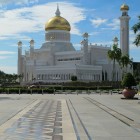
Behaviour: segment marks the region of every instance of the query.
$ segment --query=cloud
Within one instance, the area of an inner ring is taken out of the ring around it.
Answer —
[[[11,55],[16,54],[16,52],[8,51],[0,51],[0,60],[7,59],[11,57]]]
[[[39,1],[37,0],[0,0],[0,5],[3,6],[1,5],[6,5],[12,3],[19,5],[24,4],[35,3]]]
[[[11,54],[16,54],[16,52],[8,51],[0,51],[0,55],[4,55]]]
[[[0,66],[0,70],[5,72],[6,73],[12,74],[16,72],[17,71],[17,67],[15,66]]]
[[[56,4],[55,2],[51,2],[46,4],[33,6],[31,7],[27,7],[18,9],[8,10],[0,10],[0,24],[1,22],[0,31],[0,39],[7,39],[11,37],[15,37],[20,36],[20,34],[30,33],[44,31],[45,25],[46,22],[55,15],[56,8]],[[76,6],[71,3],[63,2],[60,3],[60,10],[62,14],[61,15],[69,21],[71,25],[72,30],[71,31],[72,34],[76,34],[79,35],[80,33],[80,32],[77,26],[75,25],[79,22],[85,19],[84,13],[84,9],[76,7]]]
[[[92,25],[96,27],[96,28],[103,24],[107,22],[107,19],[97,18],[96,19],[92,19],[91,21]]]
[[[80,43],[78,44],[73,44],[74,48],[77,50],[81,50],[81,44]]]
[[[31,37],[25,35],[17,34],[12,34],[10,35],[11,34],[7,35],[0,36],[0,40],[8,40],[10,38],[12,40],[16,39],[17,40],[24,40],[28,41],[31,40]]]
[[[107,26],[109,26],[111,30],[118,30],[120,27],[120,20],[118,19],[114,19],[110,22],[112,23],[108,23]]]
[[[6,59],[10,57],[8,56],[0,56],[0,60]]]
[[[113,43],[112,41],[105,41],[101,42],[91,43],[93,45],[97,44],[97,45],[105,47],[111,47]]]
[[[93,32],[89,33],[89,36],[94,36],[100,34],[100,32]]]

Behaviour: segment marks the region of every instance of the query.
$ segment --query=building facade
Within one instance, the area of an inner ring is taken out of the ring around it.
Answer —
[[[22,53],[22,43],[20,40],[18,43],[18,74],[23,75],[23,83],[40,82],[48,82],[52,83],[57,82],[57,83],[62,82],[66,82],[71,81],[71,76],[76,76],[79,81],[89,82],[92,81],[112,81],[112,69],[113,65],[111,61],[108,57],[107,54],[111,47],[104,46],[95,44],[96,45],[88,44],[88,33],[83,33],[83,40],[81,43],[81,50],[76,51],[70,39],[71,35],[70,32],[71,28],[69,22],[60,15],[59,6],[55,13],[55,16],[48,21],[45,26],[45,41],[39,49],[35,49],[35,44],[34,40],[30,40],[30,48],[27,52],[26,50],[24,56]],[[123,54],[129,54],[129,22],[130,16],[129,18],[128,13],[129,7],[125,4],[121,6],[122,15],[120,18],[120,44]],[[122,73],[120,68],[118,64],[116,64],[116,73],[115,77],[116,81],[120,81],[122,77]]]

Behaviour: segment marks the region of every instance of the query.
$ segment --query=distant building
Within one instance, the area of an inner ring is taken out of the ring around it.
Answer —
[[[42,81],[43,82],[64,82],[71,81],[71,76],[75,75],[79,81],[83,81],[87,82],[94,81],[112,81],[112,63],[107,56],[108,50],[112,49],[110,47],[94,44],[96,45],[88,44],[88,33],[83,33],[83,40],[81,43],[82,46],[80,51],[76,51],[70,40],[71,36],[70,31],[71,27],[68,21],[60,16],[59,6],[55,13],[55,16],[48,21],[45,26],[45,41],[39,49],[35,49],[35,41],[33,40],[30,41],[30,51],[25,51],[25,55],[22,54],[22,43],[20,40],[18,43],[18,74],[23,74],[23,83],[28,83],[33,81],[36,82]],[[121,6],[122,14],[120,18],[120,46],[123,54],[129,54],[129,22],[130,16],[129,18],[128,13],[129,7],[125,4]],[[118,64],[116,66],[116,73],[115,77],[116,81],[121,80],[122,76],[121,70]],[[114,42],[119,41],[115,36]]]

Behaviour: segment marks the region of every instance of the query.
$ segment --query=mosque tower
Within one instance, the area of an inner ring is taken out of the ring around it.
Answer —
[[[121,12],[122,10],[122,16],[118,19],[120,19],[120,47],[122,51],[123,56],[124,55],[128,54],[129,56],[129,22],[130,18],[128,14],[129,6],[125,4],[123,4],[120,8]]]
[[[32,38],[29,43],[30,43],[30,57],[33,58],[34,50],[34,44],[35,42]]]
[[[22,52],[22,42],[20,40],[18,43],[18,75],[22,74],[21,62]]]
[[[84,65],[88,65],[89,64],[89,60],[88,49],[88,37],[89,37],[88,33],[84,33],[83,35],[83,39],[84,39],[81,43],[81,44],[83,47],[83,54],[84,52],[83,61]]]

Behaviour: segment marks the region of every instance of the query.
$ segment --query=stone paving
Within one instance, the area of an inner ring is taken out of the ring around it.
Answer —
[[[4,138],[8,139],[6,140],[10,140],[29,139],[40,139],[44,140],[48,139],[52,139],[52,135],[53,135],[53,139],[58,139],[62,140],[62,136],[56,134],[61,134],[62,132],[62,116],[61,103],[60,101],[56,101],[48,100],[41,102],[41,101],[32,108],[24,115],[22,117],[15,121],[13,125],[5,131],[5,135]]]
[[[122,95],[116,94],[112,95],[104,94],[89,94],[91,95],[83,94],[75,95],[69,94],[64,94],[46,95],[48,94],[41,95],[35,94],[37,95],[15,95],[17,94],[10,95],[6,95],[2,94],[4,95],[0,95],[0,140],[140,140],[140,118],[139,120],[140,113],[140,105],[139,100],[121,100]],[[136,95],[139,99],[140,96]]]

